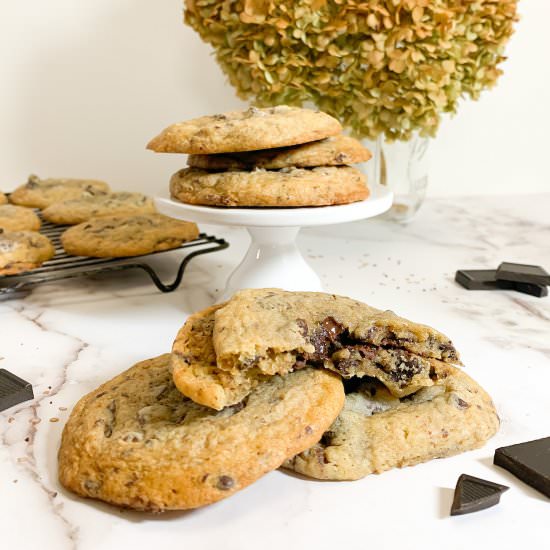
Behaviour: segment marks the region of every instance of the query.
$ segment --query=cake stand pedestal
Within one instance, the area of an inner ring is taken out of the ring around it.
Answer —
[[[388,210],[391,206],[393,195],[386,187],[371,186],[371,196],[366,200],[345,205],[299,208],[226,208],[191,205],[164,198],[155,198],[158,211],[173,218],[215,225],[241,226],[247,229],[251,237],[251,242],[246,255],[228,279],[219,301],[227,300],[238,290],[246,288],[268,288],[273,287],[296,291],[319,291],[323,290],[320,278],[304,259],[296,244],[296,237],[301,227],[319,226],[350,222],[374,217]]]

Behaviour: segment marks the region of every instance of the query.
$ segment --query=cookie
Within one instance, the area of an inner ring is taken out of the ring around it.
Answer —
[[[338,373],[345,378],[369,376],[381,380],[395,396],[401,397],[433,384],[431,373],[438,359],[459,362],[458,355],[448,338],[431,328],[402,319],[391,312],[384,312],[348,298],[320,293],[289,292],[271,289],[242,290],[229,301],[191,316],[180,330],[173,345],[172,365],[175,384],[181,392],[197,402],[218,409],[240,402],[255,386],[276,374],[283,375],[309,365],[325,368]],[[211,338],[215,344],[213,354],[207,358],[203,356],[203,341]]]
[[[88,196],[56,203],[45,209],[42,213],[44,219],[56,224],[69,225],[79,224],[95,217],[110,215],[130,215],[155,213],[156,209],[152,199],[140,193],[118,192],[92,196]]]
[[[190,316],[179,331],[173,344],[171,360],[173,379],[178,390],[195,402],[221,411],[226,405],[240,403],[250,392],[252,387],[269,380],[270,376],[266,375],[255,368],[249,369],[247,373],[236,371],[232,373],[218,368],[216,361],[216,356],[212,341],[212,337],[214,329],[215,313],[226,304],[219,304],[198,312]]]
[[[8,200],[6,195],[2,192],[0,190],[0,205],[7,204]]]
[[[343,411],[318,443],[308,450],[285,462],[283,467],[317,479],[336,480],[355,480],[370,474],[413,465],[433,459],[450,456],[480,447],[499,430],[499,418],[490,397],[477,383],[458,369],[445,365],[435,370],[436,384],[405,398],[399,399],[391,395],[380,382],[370,379],[346,395],[346,401]]]
[[[61,242],[64,249],[68,254],[79,256],[100,257],[122,257],[143,255],[158,251],[177,248],[184,242],[196,239],[199,235],[199,231],[195,223],[177,220],[160,214],[159,213],[127,216],[105,216],[94,218],[66,230],[61,237]]]
[[[104,194],[108,192],[109,188],[108,184],[102,181],[82,179],[51,178],[42,180],[37,175],[31,175],[28,179],[27,183],[20,186],[10,195],[10,202],[17,205],[43,209],[57,202],[84,197],[89,197]]]
[[[55,250],[49,239],[43,235],[32,231],[19,231],[13,232],[0,229],[0,275],[11,275],[31,270],[36,268],[54,256]]]
[[[343,129],[337,120],[326,113],[283,105],[261,109],[253,107],[243,111],[237,111],[202,117],[171,125],[150,141],[147,148],[157,152],[196,154],[211,154],[237,152],[288,146],[319,140],[340,133]]]
[[[350,167],[319,167],[311,169],[298,169],[266,170],[215,172],[210,172],[194,168],[183,169],[172,176],[170,183],[171,197],[185,203],[203,205],[231,207],[300,207],[344,204],[367,199],[369,191],[365,183],[365,176],[357,169]]]
[[[218,411],[198,405],[180,394],[172,382],[169,366],[169,354],[137,364],[81,399],[75,407],[64,430],[59,453],[59,479],[65,487],[80,495],[139,510],[157,511],[196,508],[230,496],[279,466],[287,459],[313,445],[336,418],[343,405],[344,393],[341,381],[329,372],[306,368],[287,377],[274,377],[260,386],[244,401],[237,406]]]
[[[278,169],[295,167],[299,168],[346,165],[368,161],[372,155],[358,140],[344,135],[339,135],[322,140],[295,146],[239,153],[211,155],[190,155],[187,160],[189,166],[206,170],[244,170],[256,168],[271,169]]]
[[[7,204],[3,205],[0,205],[0,229],[7,231],[19,231],[24,230],[37,231],[41,225],[40,219],[32,209],[24,207]]]

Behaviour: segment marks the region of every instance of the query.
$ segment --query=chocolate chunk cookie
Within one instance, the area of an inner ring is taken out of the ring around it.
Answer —
[[[0,229],[7,231],[19,231],[23,230],[36,231],[40,228],[41,224],[40,219],[32,209],[24,207],[7,204],[3,205],[0,205]]]
[[[340,133],[342,128],[339,122],[328,114],[312,110],[286,106],[278,106],[260,109],[253,107],[243,111],[237,111],[202,117],[171,125],[148,143],[147,148],[157,152],[200,154],[211,154],[248,151],[295,145],[322,139]]]
[[[191,155],[187,158],[189,166],[206,170],[249,170],[254,168],[273,169],[290,168],[294,167],[299,168],[346,165],[368,161],[371,157],[371,152],[357,140],[346,135],[339,135],[314,142],[289,147],[239,153],[233,153],[213,155]]]
[[[92,196],[88,196],[56,203],[45,209],[42,214],[45,219],[53,223],[73,225],[81,223],[95,217],[110,215],[129,215],[155,213],[156,209],[152,199],[140,193],[118,192]]]
[[[55,250],[52,244],[48,238],[36,232],[30,231],[19,231],[13,232],[0,229],[0,275],[11,275],[20,273],[34,269],[40,266],[41,264],[54,256]]]
[[[184,242],[196,239],[200,233],[195,223],[177,220],[160,214],[159,213],[127,216],[105,216],[88,220],[65,231],[61,238],[62,246],[68,254],[80,256],[101,257],[121,257],[143,255],[158,251],[177,248]]]
[[[65,487],[80,495],[139,510],[159,511],[196,508],[230,496],[279,466],[287,459],[313,445],[336,418],[343,405],[344,393],[341,381],[335,376],[325,371],[306,369],[284,378],[274,377],[256,388],[245,401],[219,412],[199,405],[182,396],[173,384],[167,354],[137,364],[81,399],[75,407],[64,430],[59,455],[59,479]]]
[[[480,447],[498,431],[499,420],[491,399],[477,383],[458,369],[447,365],[441,365],[435,368],[435,384],[400,400],[394,396],[378,381],[369,379],[347,393],[345,406],[340,415],[318,443],[308,450],[285,462],[284,467],[317,479],[340,480],[354,480],[373,473],[380,473],[393,468],[410,466],[436,458],[446,457]]]
[[[185,203],[203,205],[233,207],[299,207],[344,204],[366,199],[370,193],[365,183],[365,177],[358,169],[347,167],[321,167],[309,169],[293,168],[289,169],[216,172],[210,172],[194,168],[182,169],[171,177],[170,188],[172,198]]]
[[[41,179],[35,175],[31,175],[26,183],[17,188],[10,196],[10,202],[23,206],[43,209],[57,202],[84,197],[90,197],[104,194],[108,192],[109,188],[108,184],[102,181],[85,179],[77,179],[57,178]]]
[[[320,293],[289,292],[273,289],[239,291],[229,302],[198,313],[189,318],[178,334],[173,347],[173,372],[176,385],[183,393],[199,403],[219,409],[240,401],[258,384],[274,374],[284,375],[309,365],[325,368],[336,372],[345,378],[369,376],[382,381],[394,395],[401,397],[433,384],[432,373],[439,360],[446,362],[459,362],[458,355],[448,338],[433,329],[401,318],[390,312],[384,312],[348,298]],[[202,339],[211,337],[212,332],[215,354],[206,361],[202,356]]]

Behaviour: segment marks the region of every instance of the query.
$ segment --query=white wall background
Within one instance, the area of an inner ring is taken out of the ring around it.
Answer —
[[[192,30],[182,24],[182,0],[49,0],[1,1],[0,46],[0,189],[9,190],[24,180],[30,172],[45,176],[90,177],[107,179],[114,187],[164,193],[169,175],[185,164],[177,155],[156,155],[143,149],[148,140],[170,122],[241,106],[210,54],[210,48],[202,43]],[[432,195],[490,194],[550,191],[550,2],[546,0],[521,0],[522,19],[508,48],[509,59],[504,66],[505,73],[496,89],[485,93],[480,101],[464,103],[458,115],[444,123],[434,144],[430,189]]]

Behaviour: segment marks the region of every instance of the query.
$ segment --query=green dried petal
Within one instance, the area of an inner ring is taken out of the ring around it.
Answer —
[[[390,139],[408,139],[416,130],[423,135],[434,135],[443,112],[455,112],[459,101],[466,97],[476,99],[483,90],[493,86],[501,72],[497,67],[504,59],[503,52],[516,20],[517,0],[336,0],[186,0],[185,22],[197,31],[202,39],[213,46],[217,60],[240,97],[252,100],[258,105],[314,103],[321,109],[337,117],[358,136],[374,138],[382,132]]]

